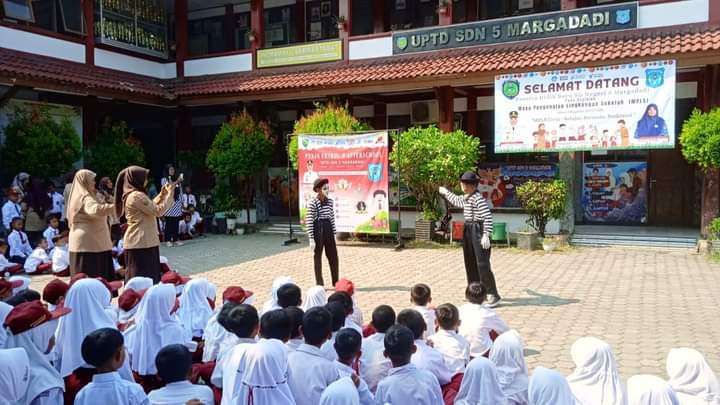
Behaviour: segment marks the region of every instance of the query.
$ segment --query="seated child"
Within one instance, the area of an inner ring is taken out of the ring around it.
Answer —
[[[18,280],[13,280],[13,281],[0,277],[0,302],[6,302],[14,296],[13,290],[18,287],[22,285],[22,281]]]
[[[469,360],[469,343],[460,335],[457,332],[460,322],[458,309],[452,304],[448,303],[436,307],[438,331],[428,339],[433,343],[433,347],[442,354],[445,362],[452,374],[463,373]]]
[[[384,356],[384,339],[386,331],[395,324],[396,316],[393,308],[387,305],[381,305],[373,310],[371,324],[377,332],[363,339],[360,366],[360,375],[367,383],[371,391],[375,392],[378,382],[387,376],[388,371],[392,366],[389,359]]]
[[[55,248],[52,253],[51,260],[52,266],[52,270],[55,276],[62,277],[70,276],[69,262],[68,241],[68,236],[67,231],[53,237]]]
[[[183,194],[182,195],[182,199],[183,209],[187,209],[191,206],[197,206],[197,201],[196,196],[192,193],[192,189],[191,186],[187,185]]]
[[[139,304],[145,291],[144,289],[139,292],[126,287],[122,294],[119,295],[118,300],[118,329],[122,332],[126,330],[133,323],[134,317],[139,307]]]
[[[362,334],[362,326],[354,322],[352,316],[354,313],[354,304],[352,298],[348,293],[342,292],[336,292],[328,297],[328,303],[333,302],[339,303],[344,307],[346,315],[345,320],[342,327],[347,327],[352,328],[356,330]]]
[[[42,294],[42,300],[48,304],[48,310],[53,311],[57,307],[63,307],[65,297],[69,289],[69,285],[63,281],[59,279],[52,279],[44,288]]]
[[[84,362],[96,368],[96,373],[92,378],[92,382],[81,389],[74,401],[74,405],[97,404],[100,398],[103,404],[112,405],[126,405],[139,404],[146,405],[149,401],[143,389],[139,384],[125,380],[117,372],[123,365],[126,355],[123,336],[118,330],[111,328],[101,328],[90,333],[83,340],[81,347],[81,352]]]
[[[414,332],[402,325],[394,325],[387,330],[384,340],[385,353],[392,363],[393,367],[390,371],[388,376],[379,382],[375,395],[376,403],[381,404],[389,403],[394,404],[435,405],[444,403],[440,386],[436,377],[427,370],[420,369],[411,363],[411,358],[416,350],[414,342],[416,342]]]
[[[173,285],[176,290],[176,295],[179,296],[181,295],[186,285],[191,279],[190,277],[183,277],[178,273],[174,271],[167,271],[162,274],[160,282],[162,284],[169,284]],[[162,262],[161,265],[162,268]]]
[[[363,319],[363,315],[361,310],[358,304],[356,296],[354,294],[354,283],[348,279],[345,278],[338,280],[335,286],[335,292],[344,292],[348,294],[351,298],[353,303],[353,312],[351,316],[351,320],[360,327],[362,328],[364,323]]]
[[[4,401],[9,404],[14,404],[19,403],[26,392],[29,384],[30,365],[28,356],[24,349],[19,348],[13,349],[3,349],[0,349],[0,389],[3,393]],[[0,342],[0,346],[4,347],[4,342]]]
[[[414,285],[411,289],[411,302],[415,305],[413,309],[420,313],[425,321],[426,325],[426,330],[423,337],[426,339],[435,333],[436,319],[435,310],[428,305],[432,302],[431,291],[429,286],[423,283]]]
[[[192,219],[191,214],[186,212],[183,215],[182,221],[181,219],[178,226],[178,233],[180,240],[192,240],[194,236],[195,231],[192,225]]]
[[[421,314],[417,311],[411,309],[407,309],[400,312],[397,317],[397,323],[406,326],[413,332],[415,339],[416,352],[412,355],[412,363],[419,368],[427,370],[434,374],[441,386],[448,384],[452,380],[453,374],[445,363],[443,356],[440,352],[427,344],[423,338],[423,334],[425,330],[425,322]]]
[[[200,401],[203,404],[212,405],[215,401],[212,389],[204,385],[193,385],[190,381],[192,366],[192,355],[185,346],[178,344],[173,344],[164,347],[159,351],[155,359],[155,362],[159,377],[165,385],[165,387],[151,391],[148,395],[151,404],[156,405],[166,405],[185,404],[192,400]]]
[[[358,373],[356,370],[360,361],[362,342],[362,335],[355,330],[350,328],[345,328],[340,330],[336,336],[334,345],[338,358],[334,363],[341,377],[350,377]],[[372,405],[375,403],[373,394],[370,391],[366,382],[361,377],[357,388],[361,405]]]
[[[47,220],[48,226],[43,233],[43,237],[47,240],[48,246],[48,254],[51,255],[54,248],[54,244],[53,239],[55,236],[60,234],[59,226],[60,226],[59,216],[55,215],[50,215]]]
[[[482,356],[487,357],[492,346],[491,331],[497,335],[501,334],[509,330],[508,326],[498,315],[492,308],[488,308],[482,305],[487,298],[487,293],[485,288],[480,282],[471,282],[466,289],[465,296],[468,302],[459,308],[459,315],[461,323],[458,329],[459,333],[467,340],[470,346],[470,358]]]
[[[205,230],[205,223],[202,218],[200,214],[196,209],[195,205],[190,204],[187,209],[191,216],[191,223],[190,223],[194,230],[194,235],[200,236],[204,236]]]
[[[297,285],[292,283],[288,283],[278,288],[277,293],[277,304],[282,308],[295,307],[299,307],[302,302],[302,294],[301,289]]]
[[[41,274],[50,271],[52,268],[51,260],[47,253],[48,241],[44,238],[40,238],[36,247],[33,251],[30,256],[27,257],[24,265],[24,269],[27,274]]]
[[[5,256],[8,249],[8,245],[4,239],[0,239],[0,271],[3,275],[7,272],[11,274],[19,273],[23,268],[24,265],[8,261]]]
[[[232,302],[226,302],[218,315],[218,323],[232,335],[232,341],[226,339],[227,345],[225,348],[221,348],[217,357],[217,362],[211,377],[211,384],[222,389],[226,384],[230,387],[234,385],[237,367],[237,362],[242,354],[242,348],[246,344],[255,344],[259,328],[259,319],[257,310],[251,305]]]
[[[9,254],[9,261],[23,265],[28,257],[31,255],[33,251],[30,245],[28,237],[23,231],[24,223],[23,219],[19,217],[14,217],[11,223],[12,230],[8,236]]]
[[[334,342],[337,332],[344,327],[345,321],[347,316],[346,307],[339,302],[335,301],[336,302],[329,302],[324,306],[331,313],[331,335],[329,339],[323,343],[320,349],[321,354],[327,359],[333,361],[337,359],[337,355],[334,348]]]
[[[252,305],[255,297],[253,292],[238,286],[230,286],[222,294],[223,306],[215,310],[215,312],[208,321],[203,331],[203,339],[205,343],[202,358],[203,363],[214,362],[219,356],[221,349],[232,347],[236,344],[236,337],[219,323],[219,315],[226,304],[231,303]]]
[[[286,347],[289,353],[295,351],[303,342],[303,336],[301,327],[304,314],[303,310],[296,306],[288,306],[290,307],[284,308],[284,310],[290,318],[292,325],[292,329],[290,338],[286,344]]]

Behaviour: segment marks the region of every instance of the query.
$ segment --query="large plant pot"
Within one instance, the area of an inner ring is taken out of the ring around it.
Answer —
[[[227,234],[227,224],[225,214],[224,212],[216,212],[212,220],[213,229],[215,233],[222,234]]]
[[[435,221],[423,220],[416,220],[415,231],[415,236],[416,240],[429,241],[433,239],[435,228]]]
[[[520,249],[532,251],[538,249],[540,245],[539,240],[539,233],[535,232],[516,232],[517,243],[517,247]]]
[[[228,232],[230,233],[234,232],[235,229],[237,224],[237,219],[235,218],[226,218],[227,228]]]
[[[720,240],[709,240],[708,243],[709,252],[714,255],[720,255]]]
[[[549,237],[542,238],[542,246],[543,250],[547,253],[551,252],[555,250],[559,247],[559,240],[554,237],[551,236]]]

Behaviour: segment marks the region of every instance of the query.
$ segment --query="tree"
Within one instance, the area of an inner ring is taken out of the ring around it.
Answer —
[[[21,171],[43,178],[55,177],[67,172],[81,158],[81,143],[79,135],[68,117],[64,117],[59,120],[54,119],[50,114],[49,107],[42,105],[35,105],[28,109],[20,108],[15,109],[12,119],[4,129],[5,137],[5,143],[0,149],[0,157],[3,169],[9,175],[13,175]]]
[[[427,127],[413,127],[402,133],[392,135],[395,143],[390,155],[391,162],[400,173],[402,180],[416,198],[419,210],[425,220],[438,220],[442,215],[438,204],[439,196],[438,187],[443,186],[450,186],[458,183],[458,179],[463,172],[475,169],[478,160],[480,139],[465,134],[462,130],[445,133],[435,126]]]
[[[342,135],[371,130],[372,128],[363,122],[356,119],[350,112],[346,106],[342,106],[334,103],[329,103],[325,105],[316,105],[316,111],[309,115],[301,118],[295,123],[292,135],[288,147],[288,151],[293,168],[297,171],[298,165],[298,135],[305,134]]]
[[[561,180],[548,181],[538,181],[530,180],[517,187],[517,196],[523,208],[526,210],[529,217],[527,221],[528,225],[537,231],[541,237],[545,237],[546,226],[550,219],[559,219],[563,217],[565,212],[565,203],[568,191],[565,182]]]
[[[98,174],[98,178],[105,176],[113,178],[122,170],[131,165],[145,166],[145,155],[144,150],[139,141],[134,137],[124,121],[114,122],[107,120],[99,129],[95,143],[89,146],[85,152],[85,166],[91,170]]]
[[[208,152],[206,160],[209,169],[215,175],[217,182],[226,182],[231,192],[239,193],[243,198],[247,212],[247,223],[251,222],[249,212],[254,191],[254,176],[269,163],[272,156],[274,140],[266,123],[261,121],[255,121],[252,116],[245,111],[240,113],[233,115],[230,120],[222,125],[213,142]],[[226,197],[222,204],[227,205],[237,204],[237,200]],[[225,206],[225,209],[235,209],[240,207]]]

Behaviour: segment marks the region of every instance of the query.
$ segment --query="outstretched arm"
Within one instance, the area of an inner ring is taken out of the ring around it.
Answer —
[[[460,208],[464,208],[465,204],[465,201],[463,197],[455,194],[450,191],[444,187],[440,187],[439,191],[441,195],[445,197],[452,206]]]

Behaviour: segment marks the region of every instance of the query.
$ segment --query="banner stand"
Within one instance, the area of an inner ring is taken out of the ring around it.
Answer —
[[[288,203],[288,214],[287,218],[288,224],[288,240],[284,241],[282,245],[287,246],[300,243],[296,237],[295,239],[292,224],[292,203],[289,198]],[[292,171],[290,158],[289,153],[290,133],[286,133],[284,139],[285,137],[285,143],[287,154],[287,173],[289,196],[291,196],[292,190]],[[298,192],[299,190],[299,184],[298,186]],[[299,193],[298,196],[299,199]]]

